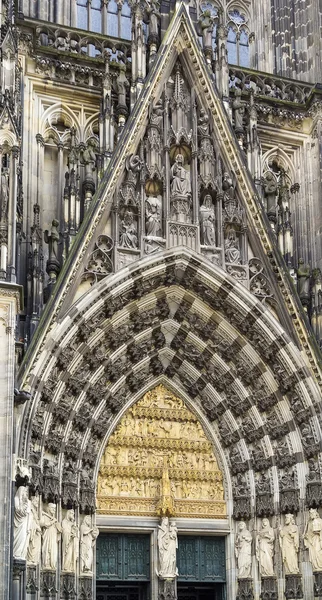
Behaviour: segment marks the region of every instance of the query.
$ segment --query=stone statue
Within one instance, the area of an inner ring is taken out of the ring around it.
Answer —
[[[95,146],[95,142],[93,139],[89,139],[91,140],[88,140],[87,148],[83,151],[83,160],[85,167],[85,178],[93,179],[93,172],[95,169],[96,159],[96,155],[94,150]]]
[[[224,246],[225,250],[225,259],[227,263],[240,264],[241,262],[240,256],[239,243],[234,229],[229,229],[228,236],[225,240]]]
[[[99,533],[98,527],[93,527],[91,523],[91,516],[86,516],[81,526],[80,531],[80,548],[81,570],[82,573],[92,573],[93,569],[93,548]]]
[[[149,24],[149,35],[150,41],[154,41],[157,42],[159,38],[159,22],[161,18],[160,8],[160,4],[155,0],[149,0],[151,1],[146,1],[144,13],[144,22]]]
[[[237,562],[238,570],[238,578],[247,578],[251,577],[251,564],[252,560],[251,553],[252,537],[250,533],[246,528],[246,524],[243,522],[238,523],[238,532],[236,536],[235,547],[235,554]]]
[[[27,554],[27,562],[33,565],[37,565],[40,563],[41,543],[41,530],[39,517],[38,513],[39,507],[39,496],[33,496],[31,503],[30,528],[30,534],[28,547]]]
[[[203,48],[212,48],[212,36],[214,24],[214,19],[211,14],[210,10],[206,10],[201,13],[198,23],[202,34],[203,44]]]
[[[177,531],[176,524],[173,522],[170,526],[168,517],[163,517],[161,521],[161,525],[159,526],[158,537],[159,565],[159,571],[158,576],[165,579],[175,578],[178,574],[176,566],[176,550],[178,546],[177,539]]]
[[[155,126],[159,128],[161,125],[162,120],[164,111],[162,98],[161,100],[160,98],[156,103],[154,107],[152,108],[150,118],[150,125]]]
[[[191,187],[190,174],[184,167],[184,157],[179,153],[176,157],[174,165],[171,168],[171,197],[174,198],[178,196],[183,197],[191,196]]]
[[[299,574],[298,560],[299,542],[299,531],[292,514],[285,514],[285,525],[279,531],[279,541],[281,549],[283,562],[285,570],[285,574]]]
[[[260,572],[261,576],[274,576],[273,558],[274,550],[274,532],[267,518],[264,518],[262,522],[262,527],[257,536],[256,541],[256,557],[259,562]]]
[[[56,518],[56,504],[52,503],[48,503],[48,512],[43,512],[40,522],[40,525],[42,529],[42,569],[56,570],[58,561],[58,543],[62,529]]]
[[[310,268],[309,264],[305,265],[303,258],[300,257],[297,272],[297,289],[300,299],[302,303],[310,299],[310,291],[311,275]]]
[[[245,109],[241,99],[242,93],[240,88],[235,87],[234,90],[235,97],[232,104],[233,111],[235,123],[235,129],[238,131],[243,131],[243,120]]]
[[[62,571],[74,572],[76,567],[76,560],[78,557],[79,540],[78,539],[78,528],[75,522],[75,514],[73,509],[68,510],[65,518],[62,522]]]
[[[13,554],[14,558],[26,560],[29,539],[29,526],[31,506],[28,496],[28,488],[24,486],[20,486],[16,492],[14,500],[14,531]]]
[[[1,210],[0,215],[1,221],[6,221],[7,219],[8,214],[9,194],[9,174],[8,169],[3,169],[1,175]]]
[[[44,234],[44,238],[45,242],[49,247],[49,252],[48,263],[52,263],[59,264],[58,251],[58,247],[60,236],[58,229],[59,224],[58,220],[54,219],[52,221],[51,231],[45,230]]]
[[[309,511],[309,519],[306,526],[304,537],[304,543],[305,547],[309,549],[309,559],[312,565],[313,571],[322,571],[322,546],[321,542],[322,536],[322,520],[317,510],[312,508]]]
[[[197,131],[199,136],[201,137],[205,137],[209,136],[209,117],[205,110],[201,107],[198,122]]]
[[[264,178],[264,191],[267,203],[267,214],[269,215],[276,216],[276,201],[278,186],[277,181],[274,175],[271,171],[268,171]]]
[[[161,222],[161,211],[162,207],[160,198],[153,196],[146,198],[146,234],[148,236],[160,237],[162,235]]]
[[[204,199],[202,204],[200,208],[200,214],[201,232],[202,244],[210,246],[216,246],[215,223],[215,210],[212,202],[212,198],[210,194],[207,194]]]
[[[116,80],[116,88],[118,96],[118,106],[119,108],[124,107],[122,108],[127,108],[127,104],[126,99],[127,89],[128,89],[130,85],[128,80],[126,76],[126,67],[123,63],[119,64],[119,69],[120,71]]]
[[[137,230],[132,211],[126,211],[123,218],[121,222],[120,242],[120,246],[128,248],[137,248],[138,246]]]

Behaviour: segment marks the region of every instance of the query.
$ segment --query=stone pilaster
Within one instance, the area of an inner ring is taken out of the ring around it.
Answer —
[[[15,335],[16,317],[22,306],[22,287],[1,281],[0,290],[0,388],[1,392],[0,415],[0,537],[1,541],[0,550],[0,600],[7,600],[10,596],[10,566],[12,558],[11,537],[12,509],[12,483],[13,461],[14,419],[14,392],[15,370]]]

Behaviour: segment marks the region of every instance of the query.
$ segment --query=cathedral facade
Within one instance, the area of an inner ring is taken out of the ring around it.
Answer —
[[[322,356],[322,208],[321,204],[322,116],[321,14],[317,5],[293,1],[207,0],[0,0],[1,48],[0,144],[1,158],[0,217],[0,443],[0,600],[288,600],[322,598],[322,443],[321,426]]]

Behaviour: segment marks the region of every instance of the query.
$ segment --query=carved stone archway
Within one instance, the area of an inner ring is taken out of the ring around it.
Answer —
[[[318,416],[320,392],[300,352],[267,308],[226,273],[190,251],[177,248],[142,260],[137,264],[103,280],[77,302],[50,333],[26,380],[34,399],[25,411],[20,443],[20,455],[30,462],[33,472],[32,490],[41,490],[44,501],[61,498],[63,510],[72,504],[79,508],[80,515],[95,511],[94,491],[101,457],[109,437],[126,409],[160,381],[173,391],[181,390],[204,419],[219,447],[217,454],[227,487],[227,512],[237,520],[244,519],[250,523],[255,534],[258,519],[268,516],[276,524],[276,516],[290,512],[303,514],[305,497],[309,506],[319,502],[321,491],[318,457],[321,434]],[[229,598],[234,598],[236,573],[234,566],[230,574]],[[283,583],[280,556],[276,555],[276,575]],[[307,589],[312,585],[307,564],[304,571]],[[233,539],[232,535],[228,563],[234,565]],[[307,563],[307,557],[301,554],[301,562]],[[229,529],[234,532],[235,526],[232,520]]]

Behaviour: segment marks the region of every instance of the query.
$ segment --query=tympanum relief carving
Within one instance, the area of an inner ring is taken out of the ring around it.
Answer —
[[[173,498],[173,514],[180,516],[191,516],[221,518],[226,514],[222,477],[210,443],[196,417],[188,410],[183,401],[166,389],[163,385],[159,385],[129,409],[110,438],[101,462],[98,481],[98,508],[100,513],[113,514],[155,515],[160,513],[160,507],[166,494],[165,487],[169,486],[169,493]]]

